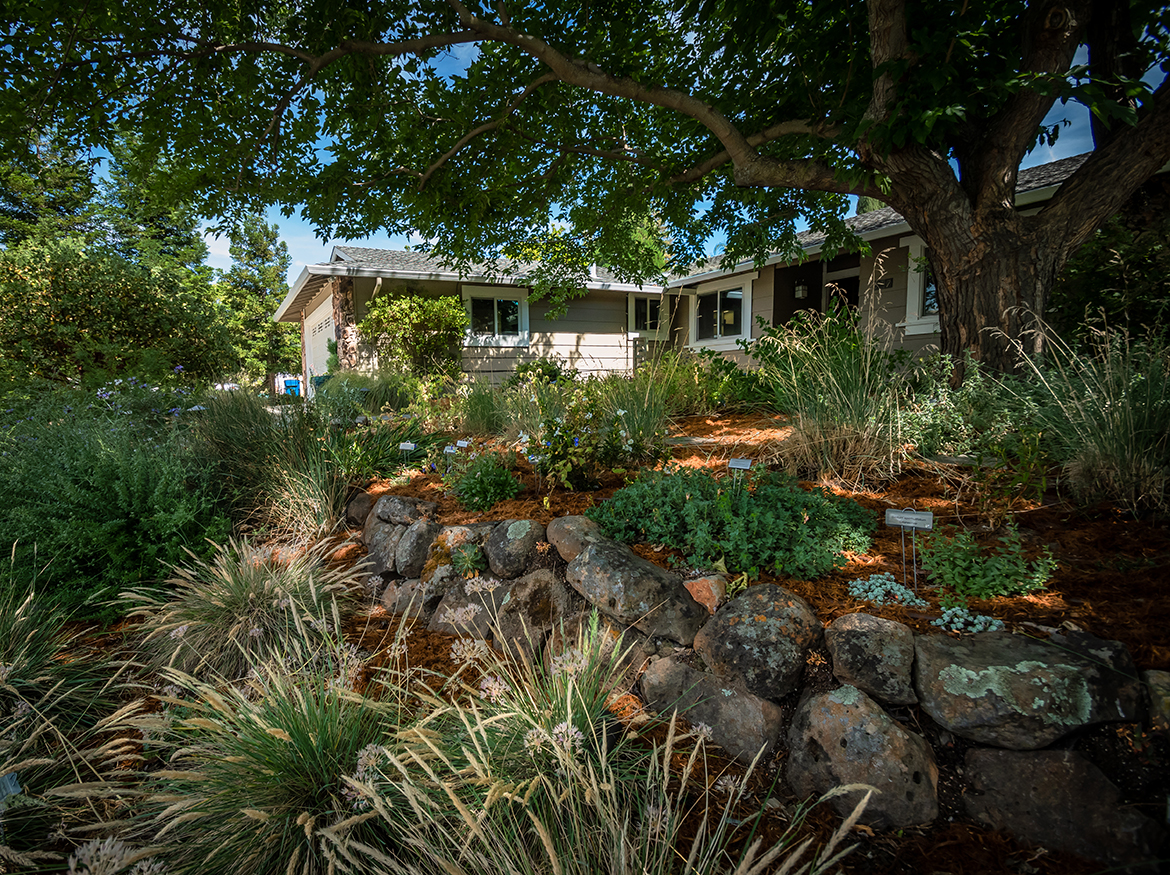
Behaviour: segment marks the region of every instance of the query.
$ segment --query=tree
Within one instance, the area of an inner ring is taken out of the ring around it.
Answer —
[[[299,372],[301,360],[300,333],[296,325],[273,322],[272,315],[288,291],[286,276],[291,261],[286,244],[279,239],[279,228],[252,214],[231,237],[230,253],[234,263],[231,269],[220,277],[219,290],[231,314],[229,320],[237,356],[237,367],[251,380],[264,383],[269,393],[276,394],[275,375],[282,372]]]
[[[90,248],[79,238],[47,241],[31,239],[0,254],[0,380],[35,378],[66,382],[131,374],[157,376],[176,368],[193,378],[209,380],[222,374],[229,346],[224,323],[207,297],[184,287],[173,272],[152,271],[100,248]]]
[[[47,0],[8,16],[9,50],[0,54],[0,104],[14,132],[54,127],[85,143],[103,143],[118,123],[131,122],[150,146],[171,155],[171,189],[219,215],[244,212],[260,201],[301,202],[323,232],[415,231],[460,268],[563,223],[580,249],[631,276],[650,273],[631,238],[629,217],[655,217],[665,226],[676,268],[698,257],[716,228],[726,232],[725,260],[799,251],[793,221],[798,214],[827,231],[827,251],[853,244],[842,223],[849,195],[875,196],[898,210],[926,243],[938,282],[943,350],[967,350],[996,368],[1013,367],[1012,341],[1026,336],[1068,257],[1170,156],[1170,11],[1146,0],[968,0],[961,5],[923,0],[772,0],[646,0],[640,3],[429,0],[399,0],[345,9],[311,2],[290,15],[286,3],[162,0],[149,6],[97,0],[80,10],[61,0]],[[1017,171],[1030,149],[1059,133],[1042,125],[1057,100],[1081,102],[1093,111],[1095,149],[1036,216],[1012,208]],[[458,48],[470,61],[452,74],[451,51]]]
[[[360,335],[378,354],[380,364],[392,364],[419,377],[457,374],[460,368],[463,337],[470,321],[459,296],[428,297],[409,287],[385,291],[371,301],[366,315],[357,327]]]
[[[0,246],[13,247],[31,238],[48,239],[65,236],[86,236],[95,233],[94,199],[97,191],[92,179],[92,163],[84,160],[71,151],[59,149],[48,140],[41,139],[31,144],[27,152],[0,163]]]

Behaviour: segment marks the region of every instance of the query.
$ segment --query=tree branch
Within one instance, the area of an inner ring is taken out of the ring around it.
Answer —
[[[514,101],[507,106],[502,114],[498,119],[481,125],[465,134],[451,149],[432,164],[421,175],[417,190],[422,190],[432,176],[467,144],[482,134],[500,127],[516,110],[528,95],[544,84],[558,80],[554,74],[550,73],[539,77],[523,89]]]

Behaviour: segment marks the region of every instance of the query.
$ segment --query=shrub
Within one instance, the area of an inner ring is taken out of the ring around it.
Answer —
[[[91,392],[61,390],[41,401],[25,421],[13,422],[0,436],[4,462],[0,467],[0,489],[6,497],[0,509],[0,530],[19,544],[13,574],[24,583],[38,576],[41,593],[73,610],[83,607],[92,615],[97,602],[125,587],[161,577],[166,566],[182,560],[185,549],[201,550],[206,537],[223,537],[229,522],[221,512],[219,487],[192,451],[186,428],[137,415],[132,408],[105,409]]]
[[[742,481],[718,480],[707,472],[676,469],[662,472],[650,471],[600,505],[585,512],[611,537],[628,542],[661,543],[688,553],[687,562],[707,568],[721,561],[729,571],[746,571],[755,577],[762,569],[793,577],[813,579],[844,563],[842,551],[866,551],[874,524],[872,514],[850,499],[839,498],[823,490],[802,490],[794,480],[781,474],[761,473]]]
[[[401,411],[417,400],[423,391],[420,380],[409,374],[386,368],[374,374],[364,374],[347,371],[333,376],[320,386],[314,397],[314,403],[318,406],[325,421],[333,421],[346,426],[352,425],[361,415],[371,418],[388,411]]]
[[[1170,341],[1161,338],[1133,339],[1124,331],[1097,328],[1089,333],[1084,351],[1078,352],[1057,338],[1050,337],[1046,363],[1025,360],[1040,386],[1044,403],[1038,414],[1038,423],[1047,440],[1052,455],[1062,467],[1064,476],[1078,497],[1087,501],[1105,499],[1116,502],[1132,513],[1170,510]]]
[[[444,481],[464,508],[475,511],[487,511],[499,501],[511,499],[523,489],[523,484],[510,473],[511,467],[500,454],[485,452],[472,457],[458,457],[452,468],[444,477]]]
[[[886,479],[898,472],[905,452],[904,437],[900,431],[899,404],[909,391],[899,357],[885,351],[881,339],[869,336],[860,328],[856,314],[844,307],[823,315],[804,310],[783,326],[768,326],[748,350],[759,366],[761,381],[771,389],[773,407],[794,417],[794,432],[779,447],[780,461],[791,474],[816,478],[833,478],[849,483]]]
[[[360,567],[344,572],[327,566],[327,551],[321,547],[299,554],[232,541],[217,548],[212,560],[196,560],[190,568],[176,568],[168,583],[172,591],[165,599],[154,593],[129,592],[125,597],[128,604],[139,605],[133,614],[144,617],[142,647],[155,668],[171,667],[198,678],[236,680],[278,652],[314,653],[340,632],[338,625],[354,611]]]
[[[520,363],[503,383],[504,389],[510,389],[531,381],[536,381],[564,386],[575,382],[578,376],[576,370],[554,358],[548,357]]]
[[[921,554],[923,567],[939,586],[946,587],[961,596],[983,599],[1027,593],[1045,587],[1057,564],[1046,547],[1037,558],[1029,563],[1025,558],[1018,529],[1011,525],[1000,541],[1000,546],[992,552],[984,552],[968,531],[962,530],[950,536],[936,534],[925,540]]]
[[[567,398],[562,414],[555,416],[546,416],[537,435],[538,449],[534,462],[537,471],[550,482],[570,490],[594,487],[603,468],[626,463],[633,447],[627,431],[624,435],[616,412],[607,413],[594,393],[580,386]]]
[[[466,386],[459,403],[461,430],[465,433],[479,435],[497,435],[503,433],[508,418],[504,393],[486,380],[475,380]]]
[[[376,350],[383,364],[393,363],[417,376],[456,375],[460,370],[463,335],[470,322],[461,299],[457,294],[430,298],[414,289],[401,288],[374,298],[369,304],[367,314],[357,326],[359,334]]]

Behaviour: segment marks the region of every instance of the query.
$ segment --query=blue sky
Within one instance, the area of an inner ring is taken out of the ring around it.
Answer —
[[[340,239],[323,241],[316,236],[312,226],[298,215],[291,218],[282,217],[279,207],[271,207],[267,214],[267,221],[279,226],[281,239],[287,244],[292,261],[288,276],[290,285],[295,280],[305,265],[328,261],[334,245],[351,245],[393,249],[401,249],[408,245],[422,242],[421,238],[397,235],[379,234],[348,241]],[[1067,118],[1072,126],[1063,127],[1055,146],[1039,146],[1027,156],[1022,166],[1028,167],[1079,154],[1091,150],[1092,146],[1088,111],[1079,104],[1062,105],[1057,103],[1044,121],[1049,126]],[[217,238],[208,234],[207,241],[210,252],[207,263],[220,270],[230,269],[229,241],[226,236]],[[717,237],[709,241],[709,254],[715,254],[722,241]],[[465,66],[467,58],[453,58],[452,67]]]

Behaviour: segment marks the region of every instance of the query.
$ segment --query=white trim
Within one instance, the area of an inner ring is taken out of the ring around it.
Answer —
[[[899,245],[908,249],[907,266],[907,281],[904,320],[895,324],[902,327],[906,336],[922,335],[940,332],[938,314],[921,314],[924,289],[924,276],[922,272],[914,269],[916,261],[925,255],[926,248],[923,240],[915,234],[899,239]]]
[[[519,327],[519,335],[494,335],[473,334],[470,328],[465,332],[464,347],[527,348],[530,344],[528,288],[488,285],[470,285],[466,284],[461,286],[460,292],[464,307],[471,320],[471,298],[484,299],[518,301],[519,307],[518,319]]]
[[[702,284],[694,292],[689,309],[689,323],[687,348],[692,350],[709,349],[715,351],[733,351],[738,349],[738,340],[751,340],[752,324],[752,294],[754,282],[750,281],[759,274],[742,275]],[[697,338],[697,319],[698,299],[702,296],[736,290],[742,291],[740,319],[743,333],[735,335],[701,339]]]

